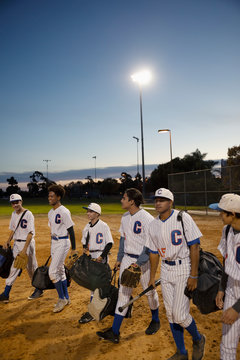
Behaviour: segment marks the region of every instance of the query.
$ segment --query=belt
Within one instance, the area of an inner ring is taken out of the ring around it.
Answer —
[[[164,262],[165,263],[171,266],[174,266],[180,264],[178,265],[182,264],[182,260],[171,261],[167,260],[163,260]]]
[[[17,239],[14,241],[21,242],[26,242],[26,240]]]
[[[60,237],[53,236],[51,237],[53,241],[54,240],[59,240],[64,239],[68,239],[68,235],[64,236],[58,236]]]
[[[133,258],[138,259],[139,257],[139,255],[132,254],[126,253],[125,254]]]
[[[103,250],[89,250],[89,252],[98,252]]]

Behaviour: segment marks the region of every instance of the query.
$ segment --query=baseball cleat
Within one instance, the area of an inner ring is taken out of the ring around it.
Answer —
[[[177,351],[173,356],[168,359],[169,360],[188,360],[188,351],[187,354],[181,354],[179,350],[177,348]]]
[[[89,322],[95,320],[88,311],[87,313],[86,311],[86,314],[85,312],[79,320],[79,323],[82,324],[88,323]]]
[[[43,296],[43,290],[38,289],[36,288],[32,294],[28,297],[29,300],[36,299],[42,296]]]
[[[193,341],[193,349],[192,360],[199,360],[203,359],[204,353],[206,339],[204,334],[203,336],[201,333],[201,339],[197,341]]]
[[[152,335],[156,333],[160,328],[160,321],[158,321],[152,320],[145,332],[145,334],[150,335]]]
[[[71,302],[70,298],[66,299],[68,298],[64,298],[67,300],[67,304],[65,305],[70,305],[71,303]]]
[[[8,303],[9,301],[9,296],[7,296],[3,293],[1,294],[0,295],[0,302],[4,303]]]
[[[64,298],[64,299],[59,298],[57,303],[54,307],[53,311],[54,313],[62,311],[64,308],[68,303],[67,299]]]
[[[109,328],[109,329],[103,332],[99,331],[95,333],[100,337],[100,338],[111,342],[115,344],[118,344],[119,342],[120,333],[119,335],[114,334],[112,328]]]

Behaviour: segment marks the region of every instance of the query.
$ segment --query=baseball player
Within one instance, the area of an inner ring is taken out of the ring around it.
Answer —
[[[83,245],[84,253],[89,253],[93,259],[96,259],[96,261],[106,263],[107,261],[108,254],[113,244],[113,240],[109,226],[99,218],[101,214],[101,206],[95,203],[91,203],[86,207],[82,207],[87,210],[87,216],[89,220],[88,224],[84,228],[82,234],[82,239],[81,241]],[[94,320],[90,313],[86,311],[82,316],[79,321],[80,325]],[[92,292],[90,302],[92,299],[93,294]]]
[[[49,276],[52,281],[53,282],[58,294],[58,300],[53,309],[54,313],[62,311],[66,305],[70,304],[69,294],[67,288],[67,283],[64,265],[64,262],[71,245],[72,250],[70,255],[72,256],[76,253],[75,246],[75,236],[73,226],[74,224],[71,218],[71,215],[69,210],[60,203],[65,193],[64,188],[60,185],[51,185],[48,189],[48,199],[49,203],[52,207],[48,214],[49,226],[51,230],[51,263],[49,269]]]
[[[172,192],[164,188],[160,188],[155,193],[155,207],[159,215],[149,226],[148,239],[146,245],[150,251],[151,272],[149,285],[154,285],[154,281],[160,255],[162,259],[161,264],[161,282],[162,294],[168,320],[170,324],[171,331],[177,347],[177,352],[167,360],[181,360],[188,359],[188,353],[185,348],[184,339],[184,328],[190,333],[193,339],[193,351],[192,360],[198,360],[203,359],[205,343],[205,336],[199,333],[195,322],[189,312],[190,308],[189,298],[183,294],[186,287],[192,292],[197,286],[199,255],[199,248],[201,233],[190,215],[183,213],[183,220],[186,238],[184,237],[181,223],[177,218],[179,211],[171,209],[174,199]]]
[[[120,230],[121,235],[119,249],[115,268],[120,267],[120,272],[119,276],[120,280],[124,270],[132,264],[137,265],[141,267],[141,276],[140,281],[143,289],[147,289],[150,277],[150,268],[149,255],[148,255],[145,247],[146,237],[149,225],[153,218],[148,212],[143,209],[140,209],[140,204],[143,203],[143,198],[141,192],[135,188],[131,188],[126,190],[121,200],[122,208],[128,211],[122,216]],[[104,332],[97,332],[97,335],[101,338],[115,343],[119,343],[120,329],[122,322],[127,312],[127,307],[121,314],[118,309],[129,301],[131,295],[133,290],[131,287],[127,287],[120,284],[119,293],[112,327]],[[158,295],[155,289],[146,294],[147,296],[152,315],[152,319],[148,327],[145,332],[148,335],[153,335],[160,329],[160,322],[158,312],[159,304]]]
[[[22,197],[18,194],[12,194],[10,197],[10,202],[14,210],[12,214],[9,227],[10,233],[8,240],[3,246],[6,250],[10,245],[12,239],[14,240],[13,249],[13,254],[14,260],[18,254],[23,254],[28,256],[27,271],[31,280],[34,272],[38,266],[36,258],[35,249],[35,238],[34,240],[35,233],[34,218],[32,212],[23,208],[22,203]],[[0,296],[0,301],[4,303],[9,303],[9,295],[13,284],[17,277],[20,273],[21,269],[14,267],[14,261],[11,267],[9,276],[6,280],[6,285],[4,291]],[[33,293],[27,298],[30,300],[39,298],[43,294],[43,290],[35,289]]]
[[[223,309],[222,320],[222,339],[220,349],[221,360],[235,360],[240,334],[240,251],[240,196],[236,194],[226,194],[221,197],[219,204],[211,204],[209,207],[220,212],[221,219],[225,225],[222,232],[222,236],[218,248],[224,258],[224,272],[220,284],[219,291],[216,298],[216,305],[221,309]],[[230,226],[228,234],[226,237],[226,232],[227,226]]]

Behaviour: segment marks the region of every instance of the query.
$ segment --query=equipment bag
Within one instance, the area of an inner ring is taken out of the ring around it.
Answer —
[[[47,260],[44,266],[41,266],[36,269],[33,275],[32,282],[32,286],[38,289],[42,290],[53,289],[55,288],[54,284],[49,277],[49,270],[48,263],[51,257],[51,255],[50,255]],[[69,272],[69,271],[65,266],[65,270],[67,281],[67,286],[69,287],[71,282],[71,278]]]
[[[116,270],[114,269],[114,273],[111,282],[114,280],[114,284],[110,284],[109,286],[101,288],[98,288],[94,291],[92,300],[88,306],[88,311],[93,317],[95,320],[100,321],[104,318],[109,315],[114,316],[117,303],[118,299],[118,294],[119,290],[120,289],[115,286],[116,278]],[[132,307],[133,305],[132,303],[128,308],[128,310],[125,316],[125,318],[131,318]]]
[[[1,244],[0,246],[0,277],[4,278],[8,278],[12,264],[14,260],[12,251],[10,245],[6,250],[4,249],[3,248]],[[12,238],[18,228],[25,214],[28,210],[26,209],[22,214],[14,231],[12,236]],[[18,276],[22,275],[21,274],[21,270],[19,274]]]
[[[0,277],[5,278],[5,279],[8,278],[13,261],[14,260],[12,251],[11,247],[9,247],[6,249],[3,248],[1,244],[0,246],[0,258],[1,262],[0,269]]]
[[[200,249],[199,263],[198,272],[198,277],[197,288],[192,292],[189,291],[186,286],[185,295],[192,299],[194,304],[196,305],[202,314],[208,314],[212,312],[218,311],[219,309],[216,305],[215,299],[219,288],[219,284],[223,273],[223,267],[221,263],[218,259],[214,254],[210,252],[204,251]],[[180,211],[177,218],[181,222],[183,230],[183,235],[187,243],[182,216],[182,211]],[[227,237],[230,227],[228,227],[226,231],[226,237]]]
[[[73,280],[78,284],[83,287],[93,291],[98,288],[110,287],[111,281],[111,271],[110,266],[106,263],[101,263],[96,261],[92,259],[90,255],[84,254],[83,253],[73,265],[70,270],[70,275]]]

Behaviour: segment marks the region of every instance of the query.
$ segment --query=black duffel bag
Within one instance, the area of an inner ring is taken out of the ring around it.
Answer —
[[[112,280],[114,280],[114,284],[111,284],[103,288],[98,288],[94,291],[92,300],[88,306],[88,310],[92,317],[98,321],[100,321],[104,318],[109,315],[114,316],[118,299],[119,287],[118,289],[115,285],[116,279],[116,270],[113,270],[114,274]],[[132,308],[133,304],[131,304],[128,308],[128,310],[125,316],[125,318],[131,318]],[[133,299],[131,295],[130,300]]]
[[[11,247],[9,247],[6,249],[3,248],[1,244],[0,246],[0,258],[1,262],[0,269],[0,277],[5,278],[5,279],[8,278],[13,261],[14,260],[12,251]]]
[[[111,283],[111,271],[110,266],[106,263],[101,263],[93,260],[90,255],[82,254],[78,259],[71,268],[70,273],[71,278],[78,284],[83,287],[93,291],[97,288],[108,287]]]
[[[53,283],[49,277],[49,270],[48,263],[51,257],[51,255],[50,255],[46,262],[44,266],[41,266],[36,269],[33,275],[32,282],[32,286],[36,288],[41,290],[54,289],[55,287]],[[69,271],[65,266],[65,270],[67,281],[67,286],[70,286],[71,280],[70,273],[69,275]]]

